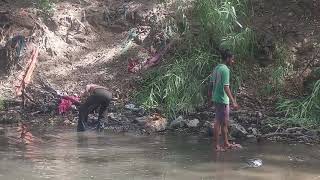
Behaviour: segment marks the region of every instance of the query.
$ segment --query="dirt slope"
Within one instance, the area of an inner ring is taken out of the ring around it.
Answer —
[[[72,0],[65,0],[55,4],[52,18],[40,18],[39,10],[35,9],[33,5],[16,0],[11,3],[2,3],[0,11],[10,11],[9,18],[10,23],[9,28],[3,28],[8,38],[20,34],[24,31],[24,36],[30,37],[30,41],[27,52],[34,46],[39,45],[41,50],[40,51],[39,62],[36,69],[37,73],[41,73],[53,86],[57,90],[70,94],[75,93],[79,93],[86,84],[91,83],[96,83],[106,86],[118,96],[125,99],[127,98],[129,93],[132,89],[132,80],[137,75],[129,74],[127,70],[128,58],[141,58],[141,51],[150,48],[140,41],[139,45],[129,39],[132,28],[138,28],[143,26],[148,28],[148,22],[145,21],[147,15],[152,14],[158,7],[155,1],[138,0],[132,1],[126,1],[110,0],[106,1],[98,0],[84,0],[80,1]],[[0,91],[6,96],[13,96],[13,83],[16,78],[18,73],[13,73],[13,76],[1,76],[1,80],[4,85],[0,87]],[[20,17],[26,17],[30,20],[24,25],[18,24],[16,19],[20,19]],[[25,56],[27,60],[28,55],[26,52]],[[8,30],[13,28],[15,32]]]

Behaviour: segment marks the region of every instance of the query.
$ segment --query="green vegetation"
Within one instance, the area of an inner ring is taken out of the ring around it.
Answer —
[[[302,97],[295,99],[286,99],[280,98],[280,99],[276,106],[277,110],[285,115],[285,118],[281,120],[284,121],[309,127],[316,126],[320,125],[320,79],[313,84],[313,89],[310,95]],[[292,62],[290,62],[291,56],[290,52],[289,52],[287,47],[283,44],[276,44],[276,48],[274,53],[276,62],[270,77],[272,78],[271,84],[273,92],[271,93],[276,93],[280,96],[284,86],[285,82],[285,78],[292,72],[293,68]]]
[[[5,105],[4,101],[2,97],[0,97],[0,111],[4,110],[5,109]]]
[[[157,70],[150,73],[145,78],[140,92],[137,97],[140,103],[149,108],[154,107],[162,106],[168,114],[170,116],[175,116],[177,112],[184,113],[193,111],[195,107],[204,103],[206,97],[203,97],[203,93],[206,89],[205,82],[208,77],[209,73],[212,69],[212,65],[217,62],[218,58],[205,50],[199,49],[194,49],[193,51],[177,52],[170,61],[171,63],[163,66]]]
[[[292,100],[283,100],[278,103],[277,108],[279,111],[284,113],[286,118],[287,117],[288,117],[287,121],[291,121],[295,123],[301,124],[305,126],[309,126],[320,125],[320,80],[318,80],[314,85],[313,92],[309,96],[298,99]]]
[[[48,18],[52,16],[54,5],[54,0],[36,0],[36,6],[40,11],[41,9],[41,12],[44,17],[44,18]]]
[[[244,77],[245,71],[244,66],[248,57],[253,55],[255,44],[255,38],[251,29],[241,22],[245,22],[248,17],[245,12],[248,12],[246,1],[228,0],[196,0],[192,12],[189,16],[180,8],[177,15],[182,22],[177,22],[178,31],[184,35],[185,47],[179,49],[174,53],[173,57],[167,60],[168,63],[160,68],[149,73],[144,79],[142,83],[141,88],[136,97],[139,102],[148,108],[157,107],[163,108],[169,117],[174,117],[178,114],[194,111],[196,107],[203,105],[206,99],[207,89],[207,80],[213,68],[219,61],[219,56],[215,54],[215,48],[227,48],[231,50],[236,54],[237,60],[237,65],[234,76],[235,90],[239,85]],[[201,23],[199,36],[195,37],[190,32],[190,17]]]
[[[266,70],[265,75],[269,82],[260,90],[260,94],[265,95],[270,95],[274,94],[277,95],[281,95],[285,86],[286,78],[292,71],[293,69],[293,65],[291,61],[292,54],[289,51],[287,46],[282,42],[279,42],[275,43],[275,48],[273,53],[273,57],[275,61],[270,67],[264,69]]]

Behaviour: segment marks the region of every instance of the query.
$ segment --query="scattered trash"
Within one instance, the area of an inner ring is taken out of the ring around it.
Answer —
[[[129,61],[128,70],[129,72],[134,73],[141,71],[139,70],[147,69],[158,64],[163,55],[167,53],[171,46],[172,46],[173,42],[171,42],[166,46],[160,52],[156,53],[153,57],[149,58],[146,60],[140,63],[136,60],[131,60]]]
[[[304,162],[305,161],[303,157],[292,156],[288,156],[289,160],[291,161],[300,162]]]
[[[246,163],[247,163],[247,167],[251,168],[255,168],[259,167],[263,165],[263,161],[262,160],[257,158],[252,158],[254,159],[248,159]]]
[[[63,96],[60,101],[59,105],[58,106],[58,110],[59,114],[63,114],[71,110],[72,109],[72,105],[75,103],[79,103],[80,97],[74,96]]]
[[[133,104],[129,104],[125,105],[125,108],[130,110],[134,110],[135,109],[135,105]]]
[[[139,114],[140,115],[144,115],[145,113],[145,111],[143,107],[137,107],[133,104],[129,104],[125,105],[125,108],[132,111],[133,112],[135,112]]]
[[[6,46],[10,46],[11,48],[15,48],[16,50],[16,52],[18,57],[21,57],[22,53],[23,50],[26,44],[26,39],[25,37],[21,35],[16,35],[18,36],[15,36],[10,40],[7,42]]]

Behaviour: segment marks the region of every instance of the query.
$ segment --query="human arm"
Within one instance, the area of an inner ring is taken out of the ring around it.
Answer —
[[[226,93],[229,98],[229,99],[231,102],[231,106],[235,108],[235,109],[239,109],[239,106],[236,101],[231,92],[230,88],[229,84],[230,86],[230,73],[229,69],[224,69],[222,72],[222,81],[225,93]]]
[[[231,92],[229,85],[225,85],[224,88],[224,90],[229,98],[231,102],[231,104],[235,109],[239,109],[239,106],[236,101]]]

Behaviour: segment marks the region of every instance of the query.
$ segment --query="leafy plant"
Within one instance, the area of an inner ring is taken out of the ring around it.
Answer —
[[[4,110],[5,108],[5,103],[2,97],[0,97],[0,111]]]
[[[237,89],[246,75],[245,69],[247,57],[253,54],[255,43],[255,38],[254,34],[250,28],[246,27],[243,20],[247,17],[247,1],[231,0],[195,0],[192,14],[188,14],[181,1],[176,15],[178,32],[188,36],[183,36],[183,41],[188,44],[186,48],[181,48],[176,51],[174,56],[167,61],[169,63],[150,73],[145,78],[142,83],[142,87],[136,97],[138,101],[148,108],[157,107],[162,107],[166,112],[168,116],[173,117],[178,113],[185,113],[194,111],[196,107],[204,103],[207,90],[206,81],[214,66],[219,62],[219,58],[213,50],[218,47],[228,48],[236,54],[237,64],[232,74],[233,84],[233,89]],[[199,37],[190,36],[189,29],[192,24],[191,17],[201,25]]]
[[[312,93],[308,96],[303,98],[292,100],[283,100],[278,103],[277,107],[278,111],[284,113],[285,117],[288,117],[293,119],[297,121],[301,121],[306,124],[320,124],[320,80],[318,80],[315,84]]]
[[[54,0],[36,0],[36,7],[41,10],[41,11],[45,18],[48,18],[52,16],[54,5]]]
[[[143,83],[144,85],[137,95],[137,98],[145,107],[150,108],[161,106],[166,110],[168,116],[175,116],[176,113],[185,113],[193,111],[195,107],[202,104],[205,100],[203,93],[206,87],[206,81],[212,69],[212,65],[217,63],[218,58],[201,49],[195,49],[187,53],[177,52],[170,61],[171,63],[163,66],[157,70],[150,73],[145,79]]]

